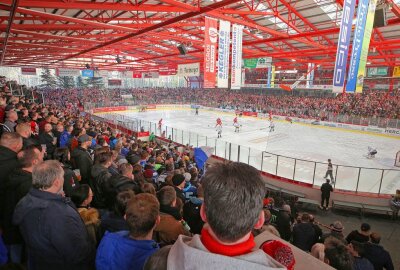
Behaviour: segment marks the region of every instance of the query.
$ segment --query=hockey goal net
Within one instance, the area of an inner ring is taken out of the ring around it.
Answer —
[[[400,167],[400,151],[398,151],[396,155],[394,166]]]

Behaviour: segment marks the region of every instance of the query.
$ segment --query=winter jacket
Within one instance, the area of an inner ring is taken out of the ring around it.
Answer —
[[[78,208],[78,211],[86,227],[89,237],[92,242],[94,246],[97,246],[101,238],[101,232],[99,214],[98,210],[94,208],[88,208],[90,209],[84,208]]]
[[[93,165],[93,161],[88,151],[82,147],[78,147],[72,151],[71,155],[71,159],[73,166],[74,169],[78,169],[80,170],[81,178],[81,183],[84,184],[91,184],[90,180],[91,178],[91,170]]]
[[[123,175],[115,175],[110,178],[109,185],[108,184],[110,195],[114,198],[120,191],[132,190],[137,194],[141,192],[140,185],[135,181],[134,180]]]
[[[323,185],[322,183],[320,190],[321,188],[322,196],[325,197],[330,197],[330,192],[334,191],[333,190],[333,189],[332,185],[328,183],[324,183]]]
[[[105,209],[109,207],[111,207],[111,202],[109,200],[109,194],[107,193],[109,190],[109,181],[112,175],[109,173],[108,169],[100,164],[95,164],[92,168],[91,170],[91,174],[93,189],[94,196],[92,205],[100,209]]]
[[[19,228],[27,247],[33,270],[68,270],[72,269],[77,270],[86,270],[91,268],[94,260],[94,248],[90,240],[84,224],[79,214],[69,199],[56,194],[35,189],[31,189],[29,193],[19,202],[14,212],[13,221]]]
[[[278,230],[281,237],[283,239],[287,241],[290,241],[291,235],[291,224],[292,220],[290,214],[287,212],[283,210],[280,210],[276,220],[277,231]]]
[[[148,257],[150,256],[160,248],[154,240],[135,240],[129,237],[129,231],[121,231],[114,233],[106,233],[101,242],[98,248],[96,258],[96,270],[130,270],[132,269],[139,270],[143,269],[144,264]]]
[[[354,240],[359,242],[361,243],[365,243],[369,241],[369,236],[364,235],[360,233],[356,230],[353,230],[353,231],[349,233],[350,234],[346,237],[346,241],[349,243]]]
[[[190,236],[190,232],[185,229],[180,219],[176,219],[173,215],[169,214],[164,212],[160,212],[160,222],[154,230],[153,237],[156,241],[162,245],[166,245],[173,244],[180,234]]]
[[[262,249],[254,248],[248,253],[236,256],[228,256],[212,253],[206,248],[202,242],[200,235],[195,235],[191,237],[180,235],[174,245],[165,247],[151,256],[146,264],[147,269],[153,269],[162,270],[166,269],[171,270],[182,270],[186,269],[207,270],[236,269],[234,270],[279,270],[287,269],[261,250]]]
[[[47,159],[52,159],[53,155],[54,152],[56,148],[56,144],[54,144],[54,138],[56,138],[53,134],[49,133],[41,133],[39,136],[39,140],[40,144],[45,144],[46,146]]]
[[[4,205],[5,195],[5,186],[8,181],[8,178],[10,174],[18,165],[17,157],[17,153],[3,146],[0,146],[0,200],[0,220],[2,220]]]
[[[3,236],[5,243],[9,245],[14,244],[22,244],[23,240],[17,225],[16,227],[12,222],[13,214],[16,207],[18,203],[29,191],[32,187],[32,175],[30,172],[20,169],[16,169],[9,175],[9,180],[6,185],[4,208],[3,232]]]
[[[364,257],[370,261],[373,265],[375,270],[384,270],[382,269],[390,270],[394,270],[394,268],[392,260],[390,255],[388,251],[387,251],[381,246],[377,244],[367,243],[365,247]]]
[[[41,146],[39,141],[31,137],[27,138],[23,138],[23,149],[25,149],[30,146],[33,145],[38,148],[40,147],[38,146]]]
[[[372,265],[370,261],[365,258],[361,257],[354,257],[353,268],[353,270],[374,270],[374,266]]]
[[[316,235],[315,231],[312,225],[313,224],[306,222],[308,223],[299,223],[294,225],[293,228],[293,245],[294,245],[306,252],[311,250],[312,245],[315,243]]]
[[[184,204],[183,209],[183,217],[184,219],[188,224],[190,228],[191,233],[196,234],[200,234],[201,231],[203,227],[204,223],[200,215],[200,209],[203,202],[204,201],[200,199],[195,197],[191,197],[189,201]]]
[[[65,131],[62,133],[61,134],[59,142],[59,147],[68,147],[70,140],[72,137],[72,135],[66,131]]]
[[[67,197],[70,197],[73,189],[79,186],[79,181],[77,177],[74,172],[68,164],[63,164],[64,176],[64,181],[63,188],[64,192]]]
[[[126,230],[129,230],[129,227],[125,219],[121,216],[119,216],[112,212],[106,211],[102,214],[101,219],[101,224],[102,233],[106,232],[106,231],[110,232],[114,232]]]

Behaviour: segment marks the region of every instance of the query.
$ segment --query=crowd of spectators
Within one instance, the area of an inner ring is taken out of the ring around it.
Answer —
[[[147,89],[118,89],[102,90],[96,89],[48,90],[45,93],[45,100],[51,103],[64,104],[78,104],[83,105],[87,102],[99,103],[117,106],[123,102],[122,95],[131,95],[133,104],[162,104],[181,103],[188,104],[193,103],[206,106],[268,113],[270,112],[275,115],[283,115],[295,117],[325,120],[329,116],[334,117],[338,116],[377,117],[392,119],[396,119],[400,118],[400,92],[396,91],[388,95],[385,91],[370,91],[360,94],[340,94],[335,97],[313,97],[286,95],[279,96],[254,94],[220,89],[199,89],[177,88],[170,89],[166,88]]]
[[[285,252],[279,255],[274,249],[276,242],[264,243],[259,250],[255,245],[254,236],[267,230],[338,269],[393,269],[389,253],[379,244],[380,234],[371,232],[369,224],[363,224],[360,231],[353,232],[345,239],[342,233],[344,228],[339,221],[332,224],[328,235],[323,235],[322,230],[309,214],[303,213],[295,217],[291,207],[284,201],[265,194],[264,184],[259,172],[251,166],[235,162],[210,166],[206,171],[196,167],[192,149],[188,146],[178,146],[171,142],[141,141],[111,128],[104,122],[95,121],[79,110],[85,100],[101,99],[102,94],[95,90],[82,101],[81,97],[85,92],[73,90],[58,92],[54,90],[46,92],[45,103],[39,104],[25,98],[14,96],[3,86],[0,92],[0,120],[2,124],[0,143],[0,223],[7,256],[1,263],[18,264],[29,269],[182,269],[292,269],[295,262],[289,246],[278,241]],[[156,95],[150,99],[157,103],[173,96],[166,90],[137,90],[137,96],[145,103],[151,102],[147,92]],[[184,102],[193,96],[183,96],[179,89],[171,91],[180,96],[179,101]],[[213,94],[207,90],[203,93],[211,98]]]

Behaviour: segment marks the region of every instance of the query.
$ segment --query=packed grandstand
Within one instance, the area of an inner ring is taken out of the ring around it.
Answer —
[[[331,224],[321,224],[311,215],[300,210],[293,198],[265,189],[259,172],[250,166],[237,162],[209,165],[207,171],[196,162],[193,148],[153,137],[148,141],[141,141],[85,114],[85,103],[101,103],[108,106],[124,104],[121,93],[132,95],[131,104],[192,103],[218,107],[255,111],[267,111],[310,118],[323,118],[322,113],[364,117],[399,118],[399,93],[370,92],[355,96],[317,97],[257,95],[237,92],[183,89],[68,89],[27,90],[23,95],[13,95],[4,80],[1,92],[0,120],[2,124],[0,147],[1,176],[0,180],[2,233],[1,258],[2,269],[115,269],[205,269],[201,264],[210,269],[304,269],[300,266],[312,256],[321,262],[313,261],[315,269],[329,268],[328,264],[337,269],[395,269],[390,255],[380,244],[380,232],[365,222],[359,227],[345,228],[339,220],[331,220]],[[255,251],[254,235],[269,240],[260,246],[262,254]],[[393,210],[399,208],[400,194],[392,199]],[[321,188],[323,194],[330,193],[329,182]],[[370,108],[371,99],[378,105]]]

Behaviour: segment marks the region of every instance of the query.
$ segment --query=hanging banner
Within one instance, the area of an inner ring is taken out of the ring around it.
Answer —
[[[232,53],[231,74],[231,89],[240,89],[241,85],[242,77],[242,38],[243,26],[235,24],[233,24],[232,29]]]
[[[352,52],[350,60],[350,64],[347,78],[346,91],[350,93],[354,93],[356,88],[357,76],[361,54],[363,43],[363,37],[364,33],[367,14],[368,10],[368,6],[369,0],[359,0],[357,12],[357,18],[355,30],[353,39]]]
[[[142,73],[135,72],[132,74],[132,78],[142,78]]]
[[[267,81],[267,88],[271,88],[272,71],[272,66],[268,68]]]
[[[366,67],[367,59],[369,48],[371,36],[374,22],[375,11],[377,2],[377,0],[371,0],[369,4],[365,27],[364,35],[362,45],[361,55],[360,58],[358,71],[357,75],[356,90],[357,94],[362,92],[364,78],[366,75]]]
[[[246,68],[267,68],[271,66],[272,58],[270,57],[262,57],[264,58],[259,58],[245,59],[243,60],[245,69]]]
[[[338,93],[343,92],[345,79],[346,71],[347,60],[350,42],[351,33],[352,25],[352,21],[354,16],[354,12],[356,0],[345,0],[343,6],[343,12],[337,48],[333,81],[333,92]]]
[[[193,63],[189,64],[182,64],[178,65],[177,75],[180,76],[184,76],[188,77],[195,76],[200,76],[200,63]]]
[[[217,27],[218,21],[215,19],[209,17],[205,17],[205,27],[204,50],[204,88],[215,88],[216,82],[216,51],[218,34]]]
[[[218,55],[218,67],[217,88],[228,88],[229,70],[229,61],[230,39],[230,32],[231,22],[227,21],[220,20],[219,27],[219,32]]]
[[[400,66],[395,66],[393,70],[393,77],[400,77]]]
[[[57,70],[57,75],[61,77],[76,77],[80,76],[80,71],[77,69],[70,69],[60,68],[58,69]]]
[[[312,88],[313,84],[314,75],[315,65],[314,63],[308,63],[307,75],[306,88]]]
[[[271,83],[270,87],[273,88],[275,87],[275,72],[276,74],[275,70],[275,66],[273,66],[275,65],[271,66]]]
[[[24,75],[37,75],[36,70],[36,68],[26,67],[22,67],[21,70],[21,74]]]
[[[87,77],[91,78],[94,77],[94,71],[89,69],[83,69],[85,70],[81,70],[82,77]]]

